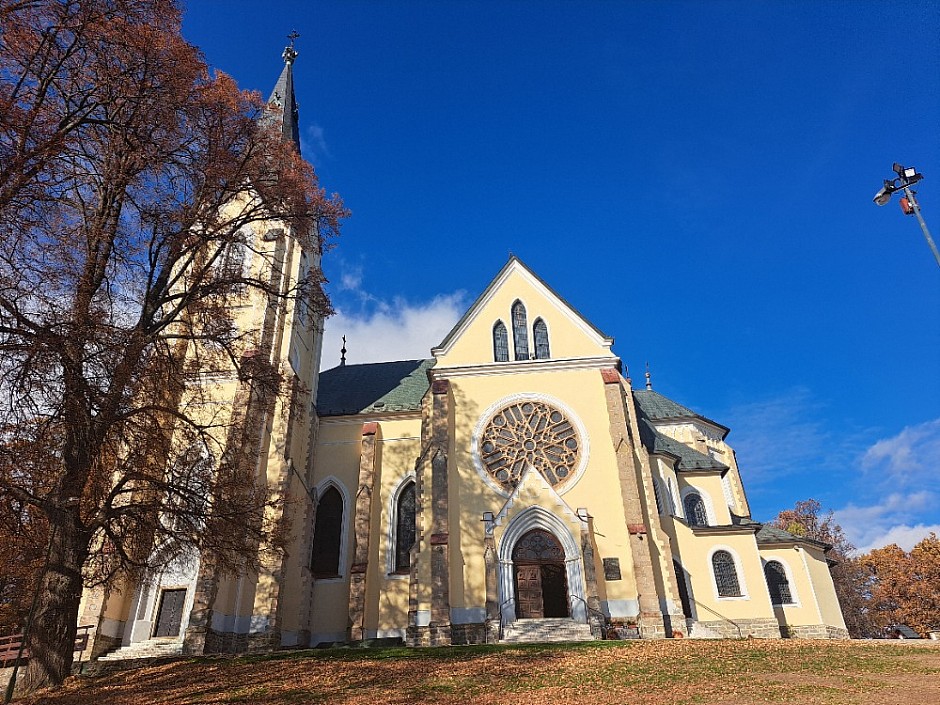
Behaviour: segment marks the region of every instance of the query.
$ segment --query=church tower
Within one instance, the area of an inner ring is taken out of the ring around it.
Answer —
[[[275,530],[283,527],[293,543],[280,552],[260,551],[258,569],[223,572],[208,555],[162,555],[155,549],[148,572],[112,591],[88,590],[83,597],[80,624],[95,626],[83,659],[114,651],[113,658],[133,658],[157,652],[161,654],[227,652],[275,648],[309,639],[302,632],[303,593],[309,550],[302,545],[310,539],[291,528],[311,525],[314,508],[308,481],[317,426],[313,402],[316,397],[323,328],[322,306],[318,302],[322,246],[319,232],[301,234],[291,222],[263,221],[243,230],[245,241],[235,259],[248,278],[266,283],[266,291],[251,289],[232,302],[234,323],[248,341],[240,367],[272,371],[280,381],[280,393],[265,391],[265,385],[234,370],[214,374],[211,406],[230,416],[218,441],[229,461],[241,464],[274,501],[267,509],[262,522]],[[293,85],[293,67],[298,54],[293,45],[295,33],[283,53],[284,65],[261,120],[275,121],[279,133],[300,152],[299,112]],[[234,202],[225,208],[245,207]]]

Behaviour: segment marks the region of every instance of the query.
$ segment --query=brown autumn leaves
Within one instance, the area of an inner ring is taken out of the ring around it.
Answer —
[[[282,226],[268,238],[282,243],[285,230],[308,251],[316,251],[337,232],[346,212],[339,198],[324,195],[313,172],[265,115],[261,97],[238,89],[231,77],[210,71],[200,53],[180,36],[181,8],[174,0],[0,0],[0,555],[0,609],[20,623],[38,579],[40,597],[29,637],[34,681],[60,683],[68,673],[82,587],[91,584],[118,586],[124,574],[145,569],[156,548],[166,557],[195,549],[224,567],[257,560],[260,550],[278,550],[278,527],[263,520],[266,508],[285,500],[256,485],[247,463],[253,440],[242,415],[205,414],[210,376],[226,374],[242,382],[247,410],[291,392],[256,329],[237,326],[231,305],[254,294],[264,310],[278,308],[293,299],[319,315],[329,310],[318,269],[290,287],[269,273],[280,266],[273,248],[255,245],[274,223]],[[229,266],[234,251],[247,251],[261,267]]]

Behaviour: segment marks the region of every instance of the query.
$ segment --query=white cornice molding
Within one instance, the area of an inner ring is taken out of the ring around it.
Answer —
[[[406,410],[404,411],[389,411],[381,413],[372,413],[352,414],[325,416],[318,416],[321,426],[336,425],[360,424],[368,422],[399,421],[412,419],[417,420],[421,419],[421,410]]]
[[[580,358],[512,361],[508,362],[491,362],[474,365],[465,365],[449,367],[445,366],[436,366],[428,370],[432,380],[466,377],[510,375],[514,374],[568,371],[591,369],[606,369],[619,368],[621,362],[619,357],[613,356],[596,356]]]

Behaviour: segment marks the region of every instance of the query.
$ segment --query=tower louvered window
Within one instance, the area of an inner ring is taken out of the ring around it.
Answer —
[[[714,553],[712,557],[712,565],[719,597],[739,597],[742,595],[739,583],[734,560],[730,553],[726,551],[720,550]]]
[[[525,307],[520,301],[516,301],[513,305],[511,310],[515,358],[517,360],[529,360],[529,353],[527,323],[527,319]]]
[[[708,526],[708,518],[704,502],[700,495],[693,493],[689,493],[685,498],[683,502],[687,523],[691,526],[699,526],[701,527]]]
[[[416,483],[411,482],[400,492],[396,505],[396,511],[395,572],[401,573],[410,570],[410,552],[416,537]]]
[[[536,359],[549,359],[550,355],[548,333],[547,324],[540,318],[535,321],[533,328],[533,333],[535,348],[535,353]]]
[[[499,362],[504,362],[509,361],[509,354],[508,335],[506,327],[501,321],[497,321],[493,328],[494,361]]]
[[[343,518],[343,499],[335,487],[330,487],[320,498],[317,504],[311,564],[311,569],[313,576],[319,578],[337,577],[341,574],[339,565]]]
[[[785,569],[781,563],[777,561],[770,561],[765,565],[764,572],[772,604],[776,605],[789,604],[793,604],[794,601],[791,592]]]

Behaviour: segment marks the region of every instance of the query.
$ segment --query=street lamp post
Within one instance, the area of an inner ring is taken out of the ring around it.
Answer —
[[[910,187],[919,181],[924,177],[913,167],[905,167],[895,162],[892,167],[898,178],[884,180],[884,185],[876,194],[873,200],[877,205],[882,206],[889,202],[893,193],[897,191],[903,191],[905,195],[901,198],[900,203],[903,212],[907,215],[915,215],[923,232],[925,238],[939,266],[940,266],[940,253],[921,214],[920,207],[915,198],[916,192]]]

